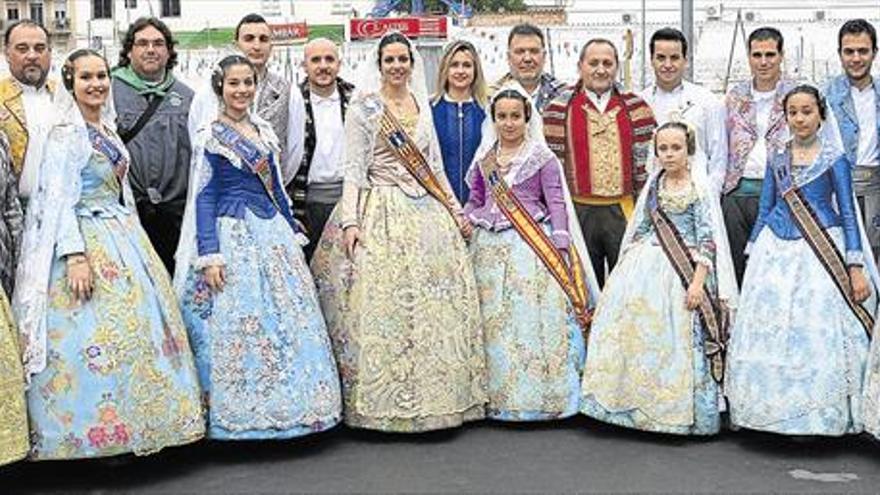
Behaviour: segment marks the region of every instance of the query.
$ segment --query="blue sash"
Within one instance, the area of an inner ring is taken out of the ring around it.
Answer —
[[[270,159],[257,145],[223,122],[215,121],[212,126],[213,136],[234,152],[242,161],[259,179],[273,204],[275,205],[279,212],[283,212],[274,193],[274,184]]]
[[[102,133],[92,125],[87,125],[88,135],[93,149],[107,157],[110,161],[116,175],[119,180],[123,179],[127,171],[128,161],[124,154],[108,136]]]

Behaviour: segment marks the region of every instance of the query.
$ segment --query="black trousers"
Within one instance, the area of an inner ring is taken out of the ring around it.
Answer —
[[[758,215],[760,198],[756,196],[739,196],[727,195],[722,198],[722,209],[725,225],[727,231],[736,278],[741,288],[746,265],[745,249]]]
[[[308,232],[309,243],[303,249],[307,262],[310,262],[313,255],[317,247],[325,226],[336,204],[319,203],[315,202],[306,202],[305,207],[305,216],[304,220],[305,226]]]
[[[589,252],[592,265],[600,288],[604,286],[604,282],[606,278],[606,262],[607,264],[607,273],[611,272],[617,261],[621,242],[626,229],[626,219],[620,205],[596,206],[592,205],[574,204],[579,223]]]
[[[147,234],[153,247],[159,256],[169,273],[173,276],[175,265],[174,257],[179,240],[183,216],[183,212],[169,206],[147,202],[139,202],[137,208],[140,222]]]

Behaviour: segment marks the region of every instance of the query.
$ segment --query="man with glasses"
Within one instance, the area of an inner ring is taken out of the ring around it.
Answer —
[[[510,80],[517,80],[531,96],[537,110],[541,113],[545,106],[565,87],[564,83],[556,79],[553,75],[544,72],[546,49],[544,35],[539,28],[531,24],[519,24],[510,31],[508,38],[508,46],[507,57],[509,69],[508,73],[491,86],[490,90],[492,94]]]
[[[188,114],[194,93],[188,86],[174,77],[173,69],[177,62],[177,56],[171,31],[161,20],[150,17],[137,19],[130,27],[124,39],[118,65],[112,72],[114,101],[118,116],[118,133],[125,143],[131,159],[129,176],[141,223],[156,251],[171,274],[174,270],[174,256],[179,237],[186,200],[191,149],[187,126]]]
[[[853,165],[853,185],[864,220],[868,239],[875,257],[880,249],[880,84],[873,80],[871,71],[877,52],[877,34],[873,25],[863,19],[853,19],[843,24],[838,33],[838,52],[844,73],[829,81],[825,89],[828,104],[835,116],[847,157]]]
[[[9,25],[4,34],[4,47],[10,75],[0,81],[0,129],[8,139],[13,170],[18,180],[18,191],[24,205],[36,187],[37,176],[47,136],[52,124],[53,107],[52,102],[56,89],[56,82],[47,80],[51,59],[51,50],[47,30],[41,25],[29,20],[23,20]]]

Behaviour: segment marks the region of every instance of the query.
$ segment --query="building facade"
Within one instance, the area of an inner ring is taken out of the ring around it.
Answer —
[[[4,29],[12,22],[27,19],[32,20],[46,27],[50,35],[51,41],[56,48],[64,50],[72,47],[73,39],[73,21],[71,17],[74,0],[0,0],[2,7],[2,28]]]

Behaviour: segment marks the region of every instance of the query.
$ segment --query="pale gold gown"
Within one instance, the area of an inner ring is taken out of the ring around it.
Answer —
[[[451,215],[414,180],[375,131],[380,108],[359,103],[349,108],[346,125],[346,183],[342,201],[333,213],[311,264],[343,381],[345,422],[350,426],[388,431],[411,432],[454,427],[466,421],[483,417],[486,400],[483,338],[476,284],[465,243]],[[402,122],[439,177],[444,177],[430,119],[422,118]],[[361,242],[352,263],[346,259],[340,226],[353,222],[360,226]]]
[[[16,461],[25,457],[29,449],[28,428],[24,396],[24,378],[19,350],[17,342],[17,334],[8,302],[4,292],[0,289],[0,465]]]

